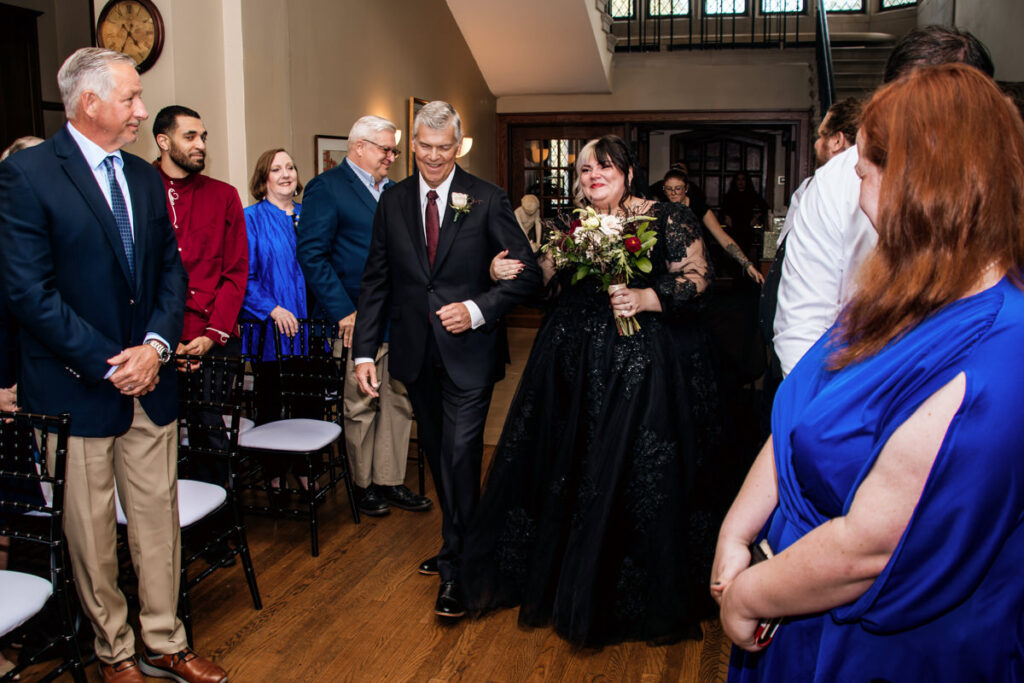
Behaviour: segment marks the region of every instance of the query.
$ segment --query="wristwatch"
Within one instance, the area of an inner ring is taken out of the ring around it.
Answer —
[[[165,365],[171,360],[171,353],[168,347],[159,340],[154,338],[150,338],[143,343],[149,345],[157,351],[159,361],[161,365]]]

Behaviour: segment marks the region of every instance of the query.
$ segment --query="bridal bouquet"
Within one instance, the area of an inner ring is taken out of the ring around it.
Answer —
[[[571,283],[575,284],[590,276],[598,276],[604,290],[612,292],[624,287],[638,273],[651,273],[652,266],[649,256],[657,240],[655,231],[649,227],[655,218],[641,215],[622,217],[599,213],[592,207],[573,211],[579,216],[567,226],[553,227],[541,251],[550,255],[556,270],[574,267]],[[623,317],[617,314],[614,318],[619,335],[630,336],[640,329],[639,321],[634,317]]]

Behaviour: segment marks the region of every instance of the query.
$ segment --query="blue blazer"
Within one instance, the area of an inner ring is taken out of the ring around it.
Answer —
[[[370,245],[377,202],[347,162],[343,162],[336,167],[321,174],[310,181],[303,192],[303,205],[297,236],[297,256],[309,288],[315,299],[315,306],[310,304],[310,310],[329,320],[338,321],[354,312],[360,295],[360,284]],[[385,191],[395,182],[388,180],[385,185]]]
[[[78,146],[65,127],[52,138],[35,147],[23,150],[0,165],[0,257],[9,308],[20,324],[20,405],[28,411],[52,414],[71,412],[73,436],[110,437],[125,433],[133,421],[133,403],[104,378],[110,367],[105,361],[127,347],[141,344],[147,332],[156,332],[175,348],[181,335],[187,279],[168,218],[163,185],[156,169],[140,158],[122,152],[125,176],[130,190],[135,238],[136,280],[132,282],[126,256],[113,215]],[[173,366],[162,367],[156,389],[140,399],[149,418],[159,425],[169,424],[177,415],[177,384]]]

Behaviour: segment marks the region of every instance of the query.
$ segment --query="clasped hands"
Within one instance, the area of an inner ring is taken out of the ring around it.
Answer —
[[[118,367],[108,379],[123,395],[134,397],[140,397],[152,391],[159,382],[158,374],[160,367],[159,355],[156,349],[146,343],[125,349],[107,360],[107,364]]]
[[[661,311],[660,301],[652,288],[634,288],[622,287],[610,293],[610,306],[619,317],[631,317],[642,311]]]
[[[748,545],[741,540],[729,538],[720,538],[716,550],[711,576],[710,594],[720,606],[720,619],[723,629],[732,642],[742,649],[751,652],[760,651],[764,647],[756,645],[754,635],[760,620],[758,616],[749,614],[742,601],[743,585],[738,592],[733,590],[737,579],[741,573],[750,567],[751,555]]]

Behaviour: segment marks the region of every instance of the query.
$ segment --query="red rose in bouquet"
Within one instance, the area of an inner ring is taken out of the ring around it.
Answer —
[[[642,246],[641,240],[636,236],[630,236],[625,238],[623,246],[626,250],[632,254],[636,254],[641,250]]]

